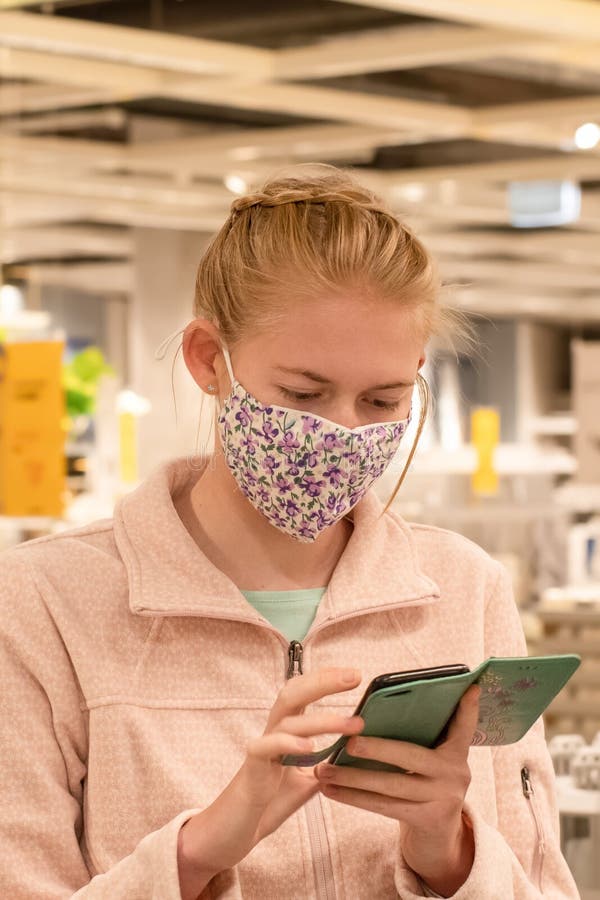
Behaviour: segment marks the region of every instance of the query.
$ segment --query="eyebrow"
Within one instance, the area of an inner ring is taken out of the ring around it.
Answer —
[[[316,382],[324,384],[330,384],[331,382],[325,377],[311,371],[299,368],[290,368],[279,366],[275,368],[280,371],[292,374],[299,374]],[[415,382],[407,381],[401,381],[393,383],[383,384],[373,386],[370,390],[380,390],[398,387],[406,387],[413,386]]]

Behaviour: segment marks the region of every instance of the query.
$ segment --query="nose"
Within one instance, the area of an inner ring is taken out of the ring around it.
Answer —
[[[327,416],[330,420],[348,429],[353,429],[364,424],[356,410],[355,406],[352,402],[348,401],[348,403],[340,403],[335,406]]]

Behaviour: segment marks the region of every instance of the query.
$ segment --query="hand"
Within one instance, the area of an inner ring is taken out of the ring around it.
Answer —
[[[464,798],[471,779],[467,755],[477,724],[480,687],[472,684],[462,698],[450,722],[446,739],[435,748],[427,748],[410,742],[370,737],[351,738],[345,747],[354,756],[370,758],[406,768],[411,774],[361,769],[354,767],[320,764],[315,770],[322,792],[332,799],[384,815],[400,821],[402,853],[407,864],[437,892],[454,893],[467,878],[473,863],[474,847],[472,832],[463,817]]]
[[[235,865],[245,857],[260,840],[269,834],[319,790],[313,769],[281,765],[280,758],[285,754],[307,752],[314,749],[309,737],[327,733],[356,734],[364,727],[364,720],[359,716],[347,717],[323,712],[303,713],[306,705],[326,696],[355,688],[360,682],[360,673],[353,669],[325,668],[289,679],[280,691],[272,708],[263,735],[250,741],[244,762],[230,783],[211,805],[188,820],[180,830],[178,855],[181,882],[186,884],[185,895],[191,897],[197,896],[214,875]]]

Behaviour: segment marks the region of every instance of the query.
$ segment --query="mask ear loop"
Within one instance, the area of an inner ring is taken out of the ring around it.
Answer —
[[[185,330],[185,328],[178,330],[174,332],[169,336],[163,340],[156,350],[154,355],[156,360],[162,360],[166,354],[166,351],[171,341],[179,334],[183,333]]]
[[[417,373],[417,382],[421,403],[420,416],[416,435],[411,449],[404,467],[398,482],[393,492],[382,511],[382,515],[386,512],[392,503],[404,479],[410,465],[418,444],[419,439],[427,416],[430,404],[431,391],[428,383],[421,373]],[[411,404],[411,414],[412,412],[412,402]]]
[[[156,350],[154,356],[155,360],[160,360],[164,359],[168,347],[174,338],[185,331],[185,327],[176,331],[163,340]],[[174,379],[174,370],[175,364],[179,350],[182,349],[183,343],[181,343],[175,354],[172,365],[171,380],[175,412],[176,428],[178,423],[176,400],[173,381]]]
[[[214,429],[214,415],[211,416],[208,436],[206,444],[204,446],[204,452],[200,455],[199,446],[199,442],[204,399],[204,392],[202,392],[200,412],[199,415],[195,446],[195,453],[196,457],[209,455],[212,460],[214,457],[214,446],[216,435]],[[177,330],[165,338],[155,350],[154,359],[159,360],[164,359],[169,345],[176,336],[185,332],[185,327]],[[183,346],[183,341],[179,346],[174,357],[172,367],[172,390],[175,410],[176,426],[178,423],[176,400],[173,384],[173,377],[175,364],[179,351]],[[227,367],[233,384],[233,375],[228,350],[223,347]],[[188,457],[188,465],[193,469],[199,469],[204,467],[205,461],[196,466],[193,461],[193,457]],[[213,443],[213,450],[210,454],[206,453],[207,446],[210,446],[211,438]]]
[[[215,466],[215,446],[216,442],[215,421],[214,409],[210,418],[210,422],[208,436],[203,448],[203,453],[199,452],[199,440],[204,402],[206,394],[202,391],[201,406],[198,421],[195,449],[195,457],[203,457],[202,461],[196,466],[189,457],[188,462],[192,469],[201,469],[207,466]],[[223,346],[224,353],[227,367],[233,382],[233,378],[227,349]],[[211,399],[216,401],[217,397],[212,394]],[[211,438],[212,440],[212,449],[208,450],[211,446]],[[208,456],[208,463],[205,461]]]
[[[201,454],[199,448],[199,441],[203,408],[205,396],[204,392],[202,392],[200,413],[199,414],[195,448],[195,457],[188,457],[188,463],[190,468],[198,470],[203,468],[207,465],[205,457],[208,457],[208,465],[214,465],[214,448],[216,435],[214,432],[214,414],[211,416],[208,437]],[[201,457],[202,461],[196,464],[192,460],[196,457]],[[211,436],[213,448],[211,452],[208,451],[211,441]]]

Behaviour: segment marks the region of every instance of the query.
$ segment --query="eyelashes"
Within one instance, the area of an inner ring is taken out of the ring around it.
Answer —
[[[320,395],[317,393],[304,393],[294,392],[282,387],[278,387],[281,393],[288,398],[298,401],[302,401],[316,398]],[[400,401],[387,402],[380,400],[375,400],[372,404],[376,409],[395,410],[400,406]]]

